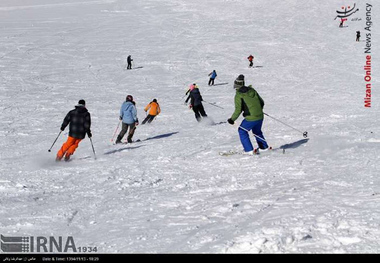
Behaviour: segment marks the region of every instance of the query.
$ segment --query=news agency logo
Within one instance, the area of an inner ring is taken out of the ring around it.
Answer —
[[[76,246],[73,236],[64,237],[60,236],[58,238],[54,237],[45,237],[39,236],[35,237],[31,236],[15,237],[8,237],[1,235],[0,238],[1,247],[1,251],[5,253],[64,253],[77,253],[75,252],[84,253],[89,253],[98,251],[97,247],[86,247]]]
[[[1,250],[6,253],[25,253],[30,252],[30,246],[29,241],[30,241],[29,237],[6,237],[2,235],[1,236]]]
[[[348,18],[354,14],[359,11],[359,8],[356,8],[356,4],[355,2],[353,6],[347,5],[349,6],[343,6],[342,5],[341,10],[336,10],[337,15],[334,20],[339,19],[340,21],[339,27],[345,27],[344,24],[348,19]],[[352,19],[352,21],[360,21],[359,17],[355,19]]]

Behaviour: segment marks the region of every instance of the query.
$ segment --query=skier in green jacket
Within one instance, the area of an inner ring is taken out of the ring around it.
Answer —
[[[240,139],[244,149],[245,154],[253,155],[255,151],[250,140],[248,133],[251,129],[256,138],[256,141],[261,151],[264,151],[269,149],[268,145],[264,137],[261,129],[262,127],[264,115],[263,113],[264,101],[257,92],[252,86],[245,86],[244,75],[239,75],[234,83],[234,87],[236,90],[235,99],[235,110],[228,122],[233,125],[243,111],[244,119],[240,125],[238,130]]]

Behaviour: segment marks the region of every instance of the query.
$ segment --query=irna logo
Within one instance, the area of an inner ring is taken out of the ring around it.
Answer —
[[[35,237],[31,236],[23,237],[6,237],[1,234],[1,248],[2,252],[7,253],[34,253],[32,252],[41,253],[64,253],[77,252],[78,250],[75,244],[74,239],[71,235],[65,238],[61,236],[57,238],[53,237],[45,237],[39,236]]]

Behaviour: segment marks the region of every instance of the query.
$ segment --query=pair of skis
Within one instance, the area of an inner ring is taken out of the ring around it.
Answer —
[[[132,143],[127,142],[123,142],[119,143],[114,142],[113,145],[121,145],[132,144],[138,142],[142,142],[140,141],[142,140],[138,139],[131,142]]]
[[[224,156],[239,155],[243,155],[250,156],[252,155],[244,154],[246,153],[242,151],[230,150],[228,151],[219,152],[219,155]],[[273,147],[269,147],[269,149],[264,151],[260,151],[259,148],[254,149],[253,152],[252,156],[261,155],[261,154],[265,154],[275,151],[271,148]]]

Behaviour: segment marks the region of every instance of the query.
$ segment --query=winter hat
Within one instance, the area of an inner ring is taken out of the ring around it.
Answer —
[[[157,99],[153,99],[153,102],[157,103]]]
[[[127,101],[133,101],[133,96],[131,95],[127,95],[126,100]]]
[[[235,81],[234,82],[234,87],[235,89],[239,89],[245,85],[244,76],[245,75],[239,75]]]
[[[80,101],[79,99],[78,106],[85,106],[85,100],[81,99]]]

